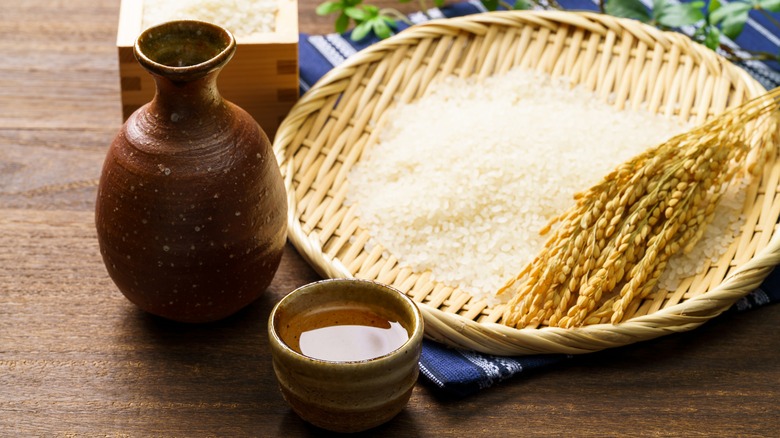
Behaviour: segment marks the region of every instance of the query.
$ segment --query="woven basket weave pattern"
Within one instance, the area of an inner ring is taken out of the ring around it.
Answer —
[[[448,76],[484,78],[499,75],[517,67],[562,76],[595,92],[600,98],[623,110],[647,110],[697,123],[766,91],[746,73],[680,34],[663,32],[640,23],[594,13],[548,12],[498,12],[432,22],[412,28],[356,54],[329,73],[300,100],[279,129],[274,146],[288,189],[290,240],[320,274],[327,277],[361,277],[393,285],[419,303],[426,319],[426,335],[448,344],[493,354],[580,353],[624,345],[674,332],[689,330],[722,312],[736,300],[753,290],[780,260],[778,243],[771,240],[780,210],[776,194],[779,172],[772,163],[748,190],[747,221],[741,238],[734,242],[722,260],[697,277],[686,280],[676,292],[653,294],[629,310],[630,320],[617,325],[594,325],[573,329],[542,328],[517,330],[499,324],[503,308],[475,300],[463,291],[431,281],[429,273],[416,273],[402,266],[380,246],[365,248],[370,236],[361,228],[354,206],[343,205],[348,186],[347,173],[366,147],[372,145],[389,106],[422,97],[431,84]]]

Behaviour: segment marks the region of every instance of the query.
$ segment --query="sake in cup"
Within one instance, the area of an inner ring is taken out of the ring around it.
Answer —
[[[393,418],[407,405],[419,373],[418,362],[421,351],[424,324],[420,311],[410,298],[391,287],[377,282],[354,279],[333,279],[311,283],[296,289],[277,303],[269,318],[268,331],[275,373],[284,399],[302,419],[323,429],[339,432],[359,432],[378,426]]]

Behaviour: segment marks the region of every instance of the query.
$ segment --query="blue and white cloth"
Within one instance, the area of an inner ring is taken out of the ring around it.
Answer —
[[[350,40],[351,30],[343,34],[313,35],[301,34],[299,41],[300,83],[301,93],[305,92],[330,69],[340,64],[354,53],[377,42],[377,38],[371,34],[363,40],[357,42]],[[734,42],[724,37],[720,41],[735,50],[746,49],[776,54],[780,52],[780,35],[776,26],[765,16],[753,10],[743,31]],[[483,12],[487,11],[479,0],[467,0],[441,8],[431,8],[424,13],[418,12],[408,15],[409,20],[415,24],[438,18],[449,18]],[[748,61],[741,65],[756,78],[765,88],[770,89],[780,86],[780,65],[776,62]],[[598,11],[598,0],[558,0],[559,4],[567,10]],[[405,23],[399,22],[396,34],[410,26]],[[774,20],[780,21],[780,14],[770,13]],[[648,7],[652,6],[652,0],[642,0]],[[515,0],[509,0],[510,5]],[[722,0],[722,4],[728,3]]]
[[[419,364],[421,375],[431,384],[441,392],[450,396],[460,398],[489,387],[506,379],[521,373],[528,373],[562,363],[573,356],[561,354],[556,354],[514,357],[502,357],[482,354],[469,351],[448,348],[434,341],[425,340]],[[775,269],[759,288],[747,296],[740,299],[727,313],[745,311],[780,301],[780,269]]]
[[[462,397],[493,385],[512,376],[551,366],[566,361],[567,355],[546,355],[519,357],[499,357],[448,348],[432,341],[425,340],[419,366],[423,378],[447,395]],[[344,34],[312,35],[300,34],[299,47],[300,89],[303,94],[332,68],[340,64],[352,55],[378,41],[372,34],[359,42],[352,41],[348,32]],[[743,32],[734,42],[723,37],[722,42],[736,50],[742,49],[757,50],[772,53],[780,53],[780,36],[777,29],[765,16],[752,12]],[[734,305],[733,311],[741,311],[780,301],[780,269],[776,269],[764,282],[761,287]],[[418,12],[409,15],[410,22],[417,24],[435,18],[447,18],[485,12],[485,7],[477,0],[468,0],[441,8],[429,9],[426,13]],[[771,62],[749,61],[741,65],[766,88],[770,89],[780,86],[780,64]],[[597,10],[598,0],[557,0],[566,10]],[[408,27],[406,23],[399,23],[397,33]],[[772,14],[775,19],[780,21],[780,14]],[[642,0],[650,6],[652,1]]]

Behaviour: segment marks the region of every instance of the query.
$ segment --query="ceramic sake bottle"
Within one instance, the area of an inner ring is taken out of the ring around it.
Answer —
[[[216,84],[217,75],[237,50],[234,37],[222,27],[198,21],[173,21],[150,28],[138,37],[134,49],[137,60],[155,79],[157,91],[153,100],[130,116],[112,143],[106,157],[99,185],[96,207],[96,225],[100,250],[108,272],[118,288],[129,300],[150,313],[181,322],[207,322],[221,319],[248,305],[267,289],[279,265],[286,238],[286,197],[281,175],[267,136],[249,114],[221,97]]]

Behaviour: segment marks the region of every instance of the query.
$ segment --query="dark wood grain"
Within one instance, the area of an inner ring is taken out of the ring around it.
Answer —
[[[196,326],[176,324],[152,317],[136,309],[113,286],[99,256],[93,222],[95,187],[105,151],[121,122],[117,68],[114,45],[119,1],[60,1],[26,0],[3,2],[0,27],[0,436],[314,436],[320,433],[299,420],[282,401],[271,369],[265,325],[272,305],[293,288],[319,278],[288,244],[278,273],[266,294],[244,311],[221,322]],[[508,381],[460,401],[442,397],[422,382],[415,390],[407,409],[391,422],[372,432],[372,436],[610,436],[614,435],[687,436],[777,436],[780,431],[780,305],[743,313],[722,316],[695,331],[573,359],[563,365]],[[300,30],[315,33],[330,32],[330,20],[313,14],[317,0],[300,1]]]

